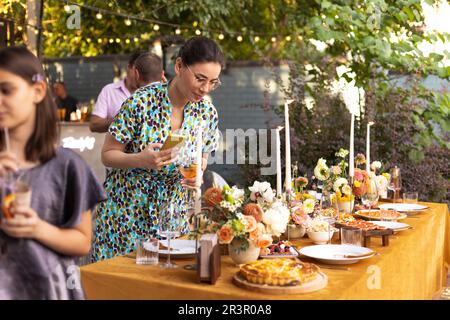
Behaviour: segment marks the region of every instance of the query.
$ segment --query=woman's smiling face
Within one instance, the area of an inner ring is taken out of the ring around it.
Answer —
[[[179,57],[176,63],[176,71],[182,81],[181,89],[184,96],[191,102],[198,102],[206,95],[221,85],[219,77],[221,70],[221,64],[214,62],[206,62],[196,63],[189,66],[183,63]]]

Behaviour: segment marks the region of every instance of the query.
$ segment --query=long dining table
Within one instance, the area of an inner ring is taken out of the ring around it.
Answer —
[[[200,300],[223,299],[231,300],[252,299],[299,299],[323,300],[384,299],[431,299],[436,292],[446,285],[448,271],[450,263],[450,219],[448,206],[444,204],[420,202],[430,208],[418,214],[408,217],[401,221],[409,224],[412,228],[394,234],[390,239],[388,246],[382,246],[381,238],[373,238],[369,247],[378,253],[369,259],[360,260],[357,263],[343,266],[327,265],[302,256],[300,260],[316,263],[327,276],[328,280],[326,287],[318,291],[299,294],[270,294],[251,291],[236,286],[232,280],[239,269],[226,254],[221,256],[221,276],[214,285],[197,282],[196,271],[186,270],[183,266],[194,263],[194,259],[184,259],[174,260],[180,267],[175,269],[163,269],[156,265],[137,265],[129,255],[116,257],[81,267],[81,280],[87,299],[117,299]],[[312,245],[311,239],[303,238],[291,242],[299,248]],[[337,236],[332,240],[338,243]]]

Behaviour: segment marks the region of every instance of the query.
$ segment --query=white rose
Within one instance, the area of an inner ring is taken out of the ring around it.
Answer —
[[[373,161],[371,165],[371,169],[374,171],[376,171],[376,170],[381,168],[382,165],[380,161]]]
[[[326,160],[322,158],[320,158],[314,170],[314,174],[317,179],[321,181],[323,181],[328,179],[330,175],[330,171],[326,164]]]
[[[307,199],[303,202],[302,206],[303,210],[306,214],[312,213],[314,210],[315,204],[315,200],[311,199]]]
[[[352,191],[351,187],[348,184],[346,185],[342,188],[342,193],[346,195],[351,195]]]
[[[348,180],[344,178],[339,178],[334,182],[333,186],[333,190],[336,192],[340,191],[341,187],[345,186],[343,185],[348,185]]]

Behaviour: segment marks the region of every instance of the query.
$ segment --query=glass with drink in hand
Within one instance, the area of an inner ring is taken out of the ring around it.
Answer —
[[[197,166],[195,154],[186,149],[182,149],[179,155],[179,170],[184,179],[195,179],[197,172]],[[194,209],[194,194],[192,189],[186,187],[187,191],[186,197],[186,203],[188,212]]]

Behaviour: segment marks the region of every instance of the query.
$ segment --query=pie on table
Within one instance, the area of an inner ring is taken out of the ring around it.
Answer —
[[[248,282],[256,284],[277,286],[296,285],[300,285],[315,280],[319,273],[319,269],[316,265],[308,263],[304,263],[294,259],[273,258],[275,259],[264,259],[255,261],[242,265],[240,269],[240,273]]]

